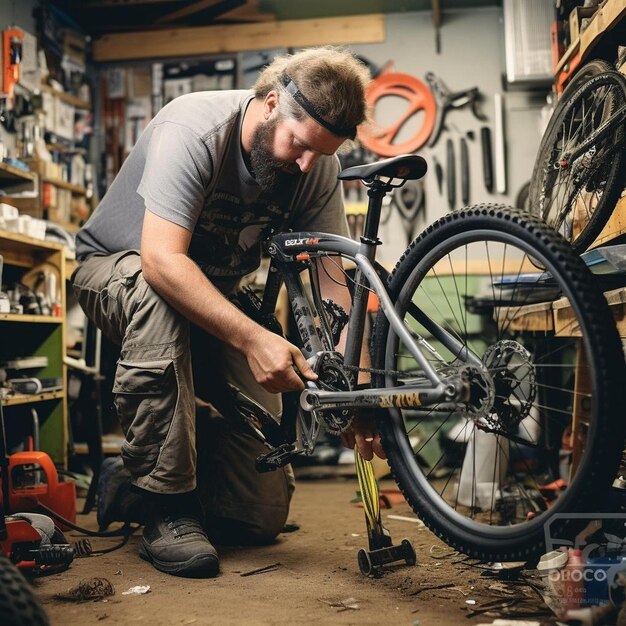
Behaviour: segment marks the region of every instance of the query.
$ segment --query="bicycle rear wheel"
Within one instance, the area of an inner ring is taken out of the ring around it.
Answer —
[[[465,366],[465,375],[471,382],[472,402],[380,411],[379,427],[392,472],[412,508],[436,534],[456,549],[483,560],[523,560],[539,553],[545,548],[544,524],[550,521],[556,537],[569,536],[577,523],[570,519],[555,520],[554,514],[599,511],[618,466],[624,434],[624,421],[619,413],[625,370],[621,344],[609,309],[586,267],[561,237],[537,219],[504,207],[477,206],[447,215],[427,229],[406,251],[389,279],[389,292],[396,309],[436,370],[446,374],[469,362],[462,351],[445,347],[436,329],[424,322],[422,311],[480,359],[480,365]],[[387,371],[374,377],[376,387],[407,385],[424,375],[382,313],[377,318],[373,342],[374,367]]]
[[[564,92],[555,109],[541,142],[531,179],[530,194],[530,209],[570,241],[576,252],[581,253],[594,241],[608,220],[624,186],[624,124],[618,124],[610,132],[603,134],[593,146],[577,159],[567,163],[563,156],[573,151],[583,141],[587,139],[626,102],[626,81],[620,73],[613,71],[597,72],[606,64],[597,61],[589,70],[583,71]]]

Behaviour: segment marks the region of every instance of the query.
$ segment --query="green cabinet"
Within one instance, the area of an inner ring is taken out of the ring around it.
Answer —
[[[31,357],[45,357],[38,367],[22,371],[29,377],[33,377],[45,382],[44,388],[35,393],[8,393],[6,388],[2,389],[0,397],[8,433],[11,440],[11,428],[30,433],[31,425],[21,423],[32,419],[34,407],[39,424],[40,448],[49,454],[57,465],[66,466],[67,458],[68,436],[65,352],[65,294],[65,258],[63,246],[0,229],[0,253],[4,259],[3,288],[19,283],[31,288],[41,282],[42,273],[54,276],[58,306],[54,307],[55,315],[45,315],[14,313],[0,313],[0,363]],[[18,374],[23,370],[14,370]]]

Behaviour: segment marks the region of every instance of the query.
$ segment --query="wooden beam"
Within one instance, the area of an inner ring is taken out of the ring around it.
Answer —
[[[122,8],[135,5],[155,4],[168,2],[170,4],[174,2],[181,4],[188,2],[188,0],[74,0],[70,5],[70,9],[101,8],[109,7],[116,8]]]
[[[104,35],[93,41],[93,59],[98,62],[125,61],[143,59],[201,55],[248,50],[259,50],[280,47],[301,47],[332,44],[376,43],[385,41],[384,15],[380,14],[371,15],[280,21],[262,23],[182,28],[126,33],[116,33]]]
[[[248,22],[275,21],[276,19],[275,15],[270,13],[260,13],[259,0],[248,0],[244,6],[229,11],[224,13],[214,20],[217,22],[227,22],[231,21]]]
[[[216,7],[221,4],[230,4],[223,0],[198,0],[190,5],[169,13],[153,21],[156,24],[162,24],[175,21],[183,17],[187,17],[204,10],[212,7]],[[233,0],[237,6],[227,6],[226,11],[220,11],[220,14],[240,7],[245,4],[245,0]]]

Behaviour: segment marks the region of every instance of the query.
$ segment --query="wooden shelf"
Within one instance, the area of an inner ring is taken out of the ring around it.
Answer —
[[[607,243],[616,238],[626,233],[626,196],[623,196],[617,203],[607,223],[599,235],[590,247],[591,249]]]
[[[61,188],[68,190],[77,195],[86,195],[86,190],[84,187],[67,182],[60,179],[49,178],[44,176],[42,180],[55,186]]]
[[[71,259],[66,257],[65,260],[65,273],[67,278],[69,279],[72,275],[75,270],[78,266],[78,262],[75,258],[71,258]]]
[[[90,102],[81,99],[71,95],[54,89],[48,85],[42,84],[41,89],[46,92],[51,94],[57,97],[63,101],[77,108],[87,110],[91,110],[92,106]]]
[[[19,168],[0,162],[0,181],[18,182],[31,181],[35,180],[36,174],[32,172],[23,170]]]
[[[50,151],[54,151],[70,153],[76,153],[84,155],[88,154],[86,148],[72,147],[57,143],[52,144],[46,144],[46,148]]]
[[[604,33],[616,27],[626,15],[626,5],[623,0],[608,0],[606,4],[594,14],[588,26],[577,39],[573,41],[560,59],[554,70],[557,85],[562,88],[564,83],[575,70],[585,59],[599,42]]]
[[[0,350],[3,360],[32,356],[46,357],[48,365],[37,369],[40,377],[59,380],[59,386],[45,389],[35,394],[16,394],[3,399],[0,403],[10,411],[20,411],[22,407],[37,407],[41,425],[40,434],[41,449],[49,454],[55,463],[67,466],[68,422],[67,393],[66,389],[67,369],[64,360],[66,340],[66,321],[65,311],[59,316],[22,315],[6,313],[0,315]],[[57,286],[60,302],[66,303],[65,256],[65,247],[59,243],[41,240],[7,230],[0,230],[0,250],[4,258],[5,267],[9,267],[13,280],[19,281],[31,287],[43,270],[57,276]]]
[[[10,322],[27,323],[59,324],[63,323],[63,318],[61,317],[44,315],[20,314],[0,313],[0,321]]]
[[[576,317],[567,298],[561,298],[556,301],[514,308],[503,308],[500,312],[500,318],[508,321],[510,329],[524,331],[548,332],[560,337],[581,337],[581,331]],[[626,337],[626,287],[609,291],[604,294],[613,315],[620,337]]]
[[[63,244],[38,239],[25,235],[11,231],[0,229],[0,248],[1,252],[4,257],[5,264],[11,264],[19,267],[30,268],[41,263],[44,260],[50,258],[64,250]]]
[[[4,399],[0,403],[3,406],[11,406],[35,403],[52,400],[62,399],[66,396],[63,390],[59,390],[57,391],[50,391],[33,394],[17,394]]]

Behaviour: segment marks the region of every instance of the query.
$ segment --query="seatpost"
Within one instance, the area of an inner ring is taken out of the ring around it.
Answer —
[[[354,335],[349,330],[344,353],[344,363],[348,366],[359,366],[363,337],[362,333],[365,323],[369,293],[362,271],[357,267],[354,279],[355,285],[350,320],[350,328],[356,328],[362,330]],[[361,241],[360,252],[373,263],[376,253],[376,246],[382,242],[377,238],[382,206],[382,200],[386,193],[391,190],[392,186],[375,179],[368,188],[369,202],[363,234],[360,239]],[[357,382],[355,375],[353,382]]]
[[[382,207],[382,200],[387,192],[392,189],[389,184],[376,180],[369,186],[367,193],[369,198],[368,207],[364,229],[361,239],[362,243],[378,244],[378,231]]]

